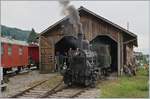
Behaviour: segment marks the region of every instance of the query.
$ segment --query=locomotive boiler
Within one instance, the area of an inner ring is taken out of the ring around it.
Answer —
[[[90,85],[93,86],[95,85],[96,80],[97,76],[97,72],[96,67],[97,66],[96,61],[97,58],[96,53],[92,52],[93,51],[83,50],[79,50],[78,54],[77,54],[72,57],[69,58],[71,58],[69,64],[70,62],[69,66],[66,67],[66,70],[64,74],[64,83],[68,85],[77,84],[82,84],[86,86]]]

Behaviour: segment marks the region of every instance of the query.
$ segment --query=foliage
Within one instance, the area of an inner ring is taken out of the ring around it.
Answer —
[[[149,59],[149,55],[143,55],[142,58],[141,62],[144,64],[149,64],[149,60],[147,59]]]
[[[37,40],[36,41],[37,35],[34,29],[33,28],[29,35],[28,39],[28,43],[36,42]]]
[[[1,25],[1,36],[6,37],[6,36],[11,37],[14,39],[23,41],[27,41],[30,33],[32,31],[27,31],[16,28],[6,27],[8,26]]]
[[[139,64],[137,65],[142,66],[145,64],[149,64],[149,55],[142,54],[137,56],[136,57],[136,58],[139,62]]]
[[[99,84],[99,88],[101,89],[101,95],[99,96],[103,97],[116,98],[143,98],[148,97],[149,87],[148,82],[148,78],[147,71],[141,68],[142,69],[139,69],[136,76],[130,77],[123,76],[119,78],[117,79],[119,80],[106,81],[104,84],[100,85]]]

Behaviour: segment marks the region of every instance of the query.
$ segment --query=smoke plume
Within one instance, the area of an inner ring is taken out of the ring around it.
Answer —
[[[70,5],[70,0],[60,0],[59,2],[62,7],[62,14],[68,16],[69,16],[69,22],[73,25],[73,29],[74,28],[76,33],[83,33],[82,26],[81,21],[80,23],[80,18],[78,10],[76,10],[76,8],[72,5]]]

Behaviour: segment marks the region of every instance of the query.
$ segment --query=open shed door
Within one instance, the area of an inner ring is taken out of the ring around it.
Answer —
[[[54,68],[54,47],[51,41],[50,41],[46,38],[42,36],[41,35],[40,42],[40,52],[39,50],[40,54],[40,72],[43,73],[48,73],[53,72]]]

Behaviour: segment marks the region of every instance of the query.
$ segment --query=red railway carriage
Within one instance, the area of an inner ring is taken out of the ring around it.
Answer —
[[[31,44],[28,46],[28,50],[29,62],[31,64],[33,64],[37,66],[39,65],[39,48],[38,44],[37,44],[33,43],[35,44]]]
[[[32,46],[34,45],[30,46],[32,45],[28,46],[30,45],[26,42],[25,41],[13,40],[15,39],[2,38],[1,36],[1,65],[3,68],[4,74],[5,74],[7,70],[12,70],[12,69],[16,71],[17,72],[19,72],[22,67],[26,67],[30,65],[30,60],[29,58],[31,57],[35,63],[38,63],[39,60],[38,45],[34,46],[36,45]]]

